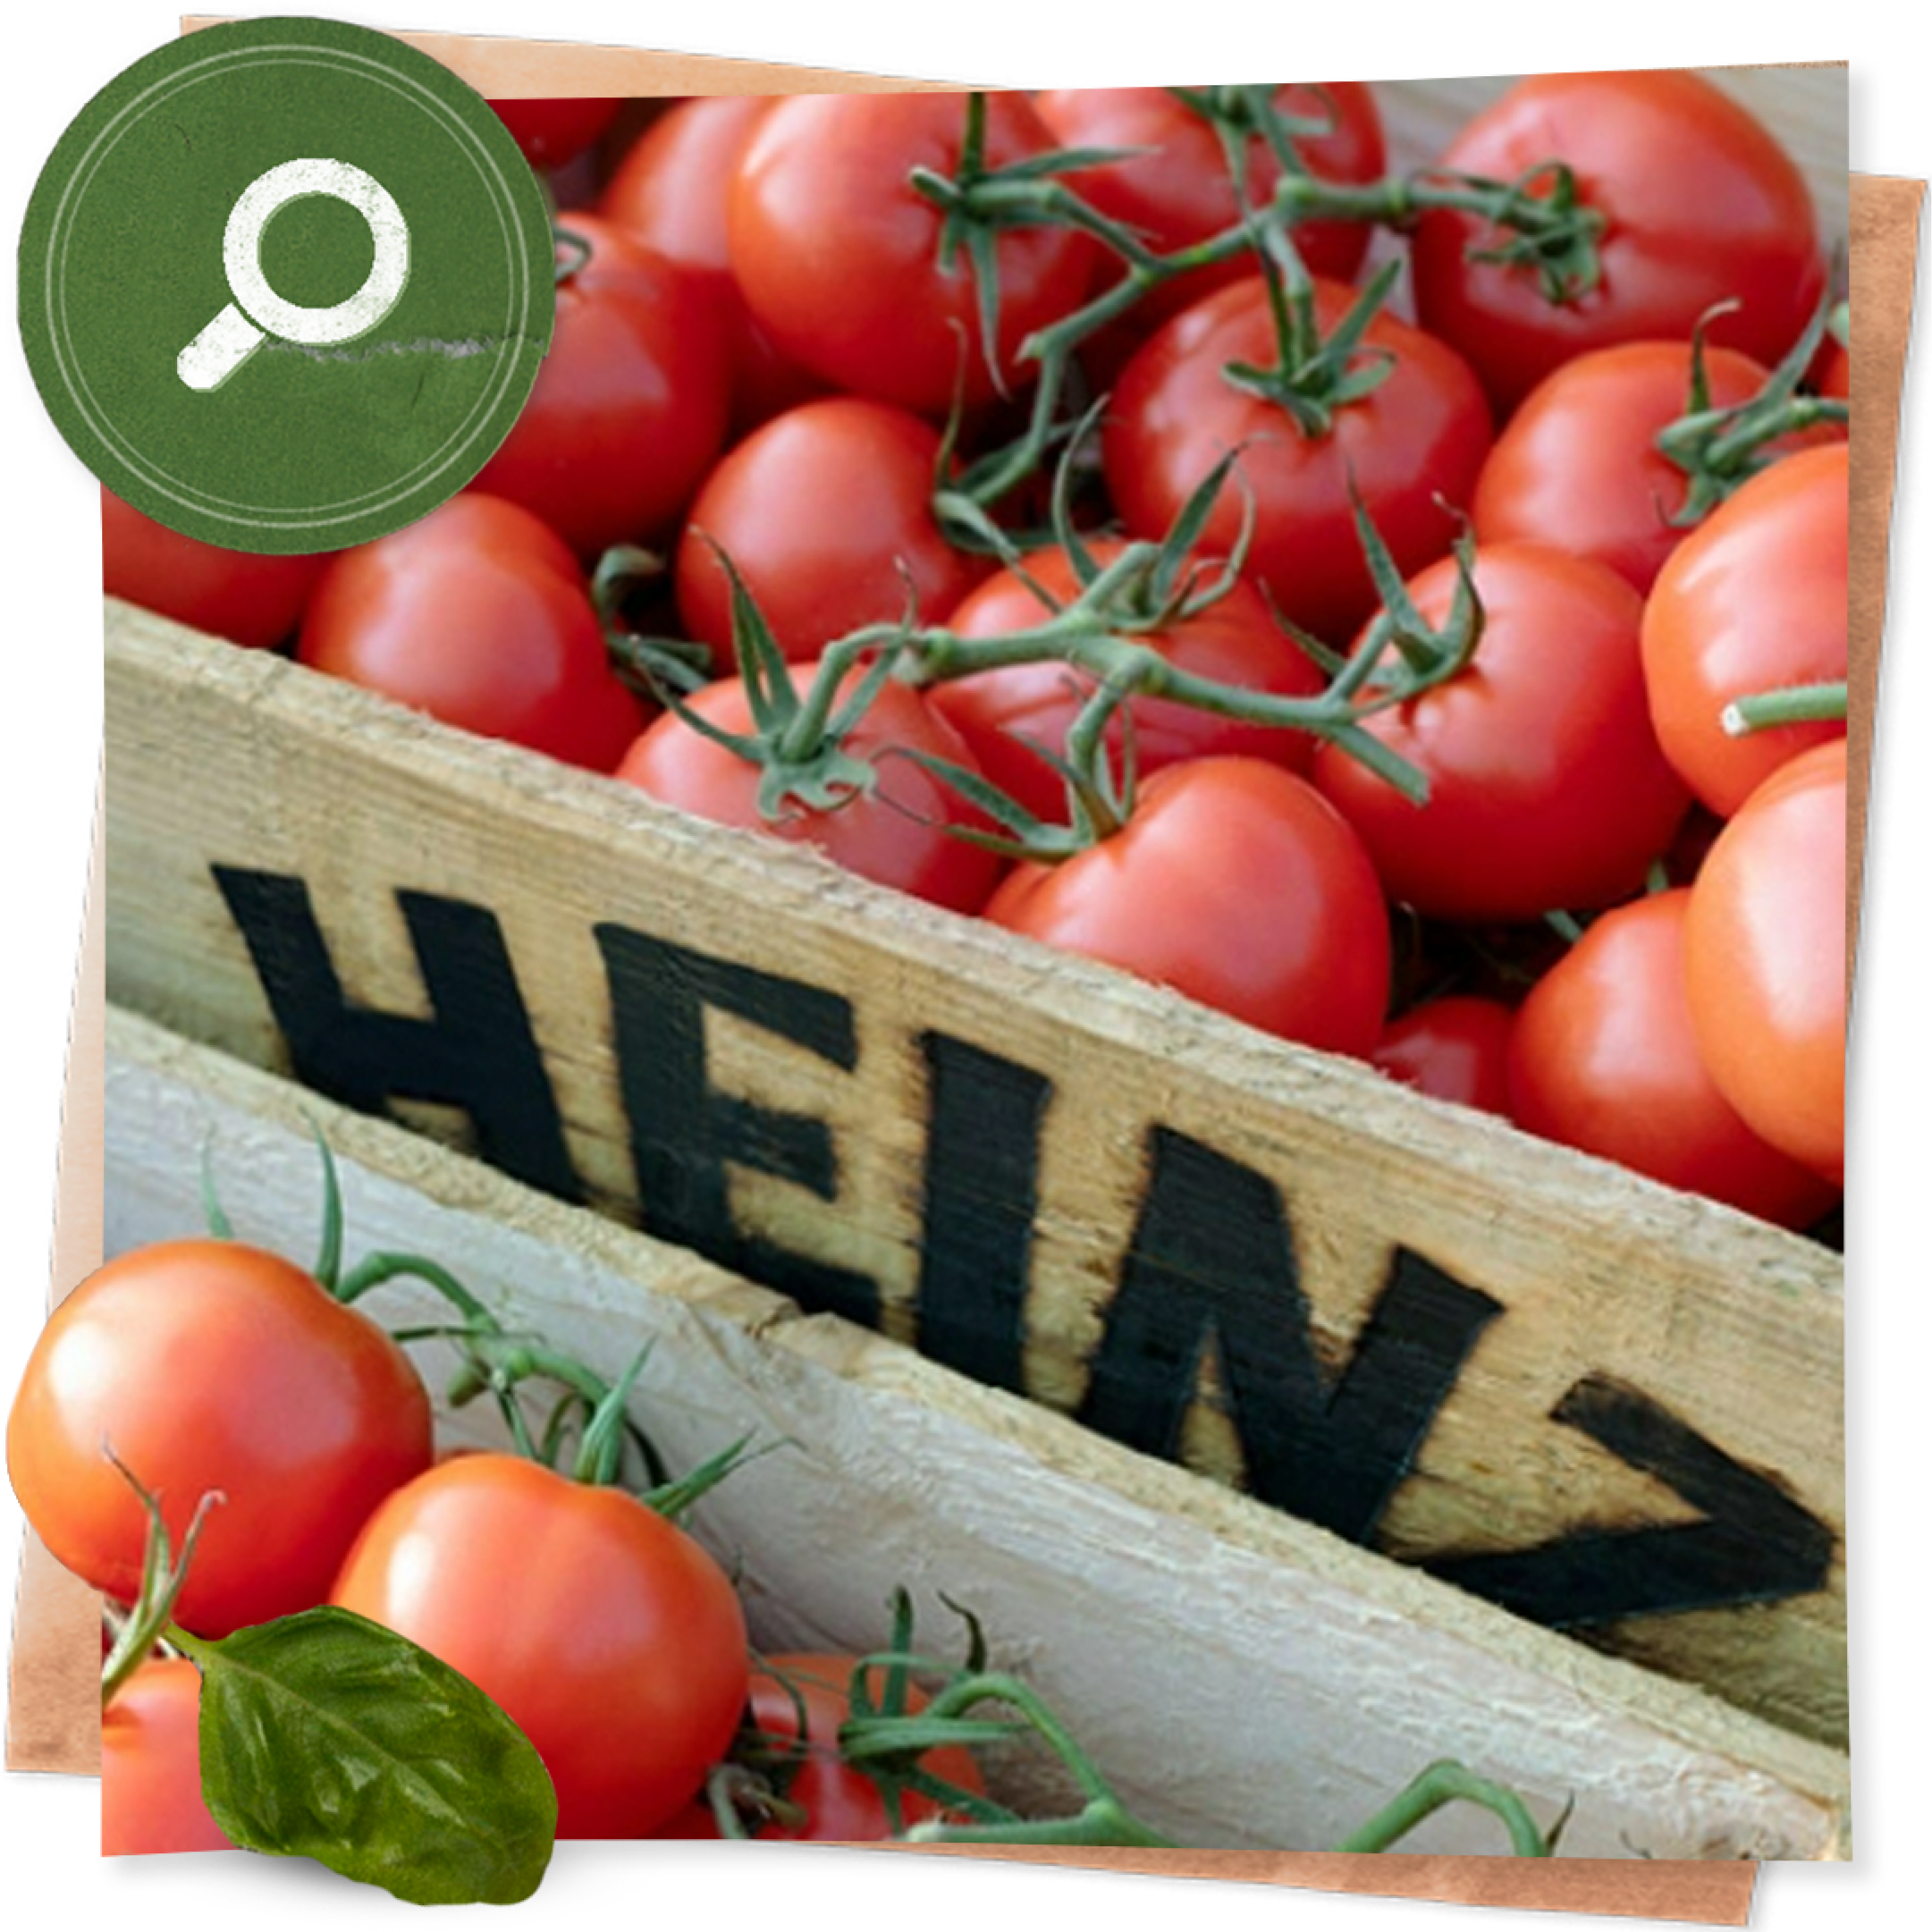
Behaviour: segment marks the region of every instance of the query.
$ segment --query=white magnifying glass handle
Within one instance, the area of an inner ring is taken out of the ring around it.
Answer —
[[[218,387],[257,350],[267,337],[232,304],[228,305],[178,353],[176,367],[181,380],[190,389],[203,392]]]

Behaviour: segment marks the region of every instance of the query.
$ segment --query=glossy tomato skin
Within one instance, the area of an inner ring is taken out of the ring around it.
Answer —
[[[732,1737],[747,1695],[748,1670],[743,1616],[726,1573],[698,1543],[630,1495],[580,1484],[525,1458],[484,1454],[442,1464],[393,1496],[370,1521],[343,1565],[331,1600],[403,1634],[468,1677],[502,1707],[537,1749],[557,1790],[561,1838],[638,1837],[662,1824],[692,1797]]]
[[[130,1251],[90,1276],[52,1315],[29,1362],[7,1429],[8,1470],[23,1510],[57,1560],[105,1595],[131,1604],[139,1591],[148,1520],[132,1488],[103,1454],[104,1443],[159,1501],[177,1550],[201,1497],[216,1490],[175,1616],[184,1629],[210,1639],[323,1602],[338,1564],[374,1508],[431,1463],[429,1397],[409,1359],[375,1322],[334,1301],[307,1272],[278,1256],[238,1243],[202,1239],[165,1243]]]
[[[101,1850],[104,1856],[229,1850],[234,1847],[211,1817],[202,1798],[198,1726],[201,1679],[196,1666],[184,1658],[156,1658],[142,1665],[126,1682],[101,1717]]]
[[[531,394],[508,436],[475,479],[475,489],[517,502],[542,518],[587,561],[618,542],[646,544],[668,534],[724,444],[730,405],[729,370],[718,319],[706,283],[660,257],[601,217],[572,211],[558,217],[559,231],[589,244],[590,253],[557,285],[554,333]],[[559,263],[578,260],[577,251],[560,239]]]
[[[1399,569],[1410,574],[1447,551],[1457,526],[1438,500],[1466,505],[1492,440],[1488,404],[1471,370],[1455,352],[1385,313],[1369,327],[1365,348],[1393,356],[1392,373],[1372,393],[1339,409],[1329,436],[1304,438],[1281,408],[1229,385],[1221,372],[1231,362],[1272,367],[1278,354],[1264,283],[1252,275],[1210,296],[1160,328],[1126,366],[1102,434],[1106,484],[1132,535],[1162,538],[1194,491],[1230,449],[1244,449],[1239,473],[1253,496],[1255,525],[1245,571],[1293,621],[1333,642],[1345,638],[1373,611],[1377,599],[1357,539],[1348,491],[1351,476]],[[1230,480],[1209,519],[1201,542],[1206,551],[1231,553],[1241,534],[1244,510],[1240,485]],[[1322,331],[1332,331],[1354,300],[1354,291],[1318,281],[1316,308]]]
[[[1390,1023],[1371,1056],[1372,1064],[1387,1075],[1431,1097],[1499,1115],[1508,1114],[1508,1050],[1515,1023],[1514,1010],[1498,1000],[1471,995],[1448,995],[1422,1003]]]
[[[1784,725],[1733,738],[1722,730],[1722,711],[1734,698],[1793,686],[1845,680],[1848,664],[1849,586],[1849,449],[1841,443],[1790,456],[1753,477],[1680,545],[1660,574],[1644,612],[1643,656],[1653,720],[1664,751],[1704,803],[1721,815],[1732,814],[1773,771],[1810,747],[1845,734],[1843,721]]]
[[[1411,257],[1417,315],[1422,326],[1460,349],[1476,368],[1502,416],[1566,359],[1623,342],[1686,337],[1712,305],[1735,299],[1740,309],[1713,321],[1708,338],[1775,365],[1801,333],[1823,294],[1826,269],[1809,190],[1794,162],[1749,113],[1700,77],[1683,70],[1547,75],[1522,80],[1463,129],[1442,159],[1444,168],[1511,181],[1559,158],[1573,168],[1582,198],[1609,217],[1599,244],[1602,274],[1598,287],[1563,305],[1546,301],[1533,269],[1467,260],[1465,249],[1493,245],[1486,222],[1448,210],[1426,214],[1413,232]]]
[[[1822,396],[1849,401],[1851,393],[1851,361],[1848,348],[1835,341],[1827,341],[1818,367],[1817,392]]]
[[[1646,595],[1667,559],[1691,533],[1674,522],[1688,499],[1688,478],[1655,447],[1658,433],[1687,413],[1692,371],[1688,342],[1629,343],[1581,356],[1553,372],[1528,396],[1500,434],[1478,481],[1471,510],[1475,532],[1481,542],[1538,541],[1607,563]],[[1709,408],[1724,409],[1746,401],[1761,390],[1769,372],[1740,351],[1715,347],[1704,353]],[[1823,426],[1768,447],[1770,458],[1842,437],[1841,429]]]
[[[331,559],[329,553],[296,556],[261,555],[201,543],[151,519],[102,486],[103,587],[105,593],[207,633],[248,647],[269,647],[282,643],[295,629],[309,594]]]
[[[838,1653],[787,1653],[770,1658],[751,1674],[751,1716],[757,1729],[777,1743],[789,1743],[799,1738],[798,1703],[804,1704],[806,1754],[775,1778],[785,1798],[807,1814],[802,1825],[767,1823],[753,1834],[756,1839],[865,1844],[892,1838],[891,1821],[878,1787],[865,1773],[839,1758],[839,1730],[849,1713],[849,1685],[858,1658]],[[984,1784],[970,1751],[952,1746],[934,1750],[921,1759],[922,1768],[941,1780],[978,1794]],[[716,1839],[720,1835],[711,1804],[701,1798],[654,1834],[661,1838]],[[914,1792],[901,1801],[901,1820],[907,1827],[939,1815],[940,1807]],[[916,1689],[909,1689],[905,1702],[908,1714],[924,1710],[927,1700]],[[876,1673],[870,1687],[875,1696],[881,1692]]]
[[[1148,780],[1124,829],[1058,865],[1023,864],[1002,884],[985,910],[988,921],[1053,946],[1102,960],[1288,1040],[1341,1054],[1367,1055],[1379,1037],[1388,994],[1390,948],[1386,912],[1371,864],[1350,828],[1305,780],[1269,763],[1217,756],[1170,767]]]
[[[956,796],[907,757],[891,755],[910,749],[972,769],[972,757],[958,736],[910,688],[888,682],[869,712],[845,740],[845,749],[862,758],[878,755],[876,790],[829,811],[797,811],[773,823],[764,818],[757,807],[758,772],[752,764],[668,713],[635,742],[614,775],[702,819],[816,847],[844,869],[955,911],[974,913],[983,906],[1002,867],[997,857],[950,834],[945,827],[971,821]],[[741,679],[730,679],[708,686],[688,700],[690,708],[721,730],[741,734],[751,730],[751,713]],[[803,692],[817,671],[814,664],[793,667],[794,688]]]
[[[962,736],[986,777],[1040,818],[1054,823],[1067,818],[1065,783],[1028,742],[1062,753],[1067,731],[1093,688],[1093,680],[1059,662],[1002,667],[932,687],[929,702]],[[1215,604],[1165,631],[1139,638],[1187,673],[1258,691],[1303,697],[1320,690],[1324,679],[1311,660],[1282,633],[1258,592],[1239,581]],[[1208,755],[1258,756],[1293,771],[1307,770],[1313,741],[1303,731],[1245,723],[1170,700],[1138,697],[1129,703],[1135,770],[1143,777],[1184,760]],[[946,620],[948,628],[968,638],[993,637],[1038,627],[1053,611],[1017,573],[1005,569],[974,591]],[[1078,595],[1079,580],[1065,551],[1057,547],[1027,556],[1025,571],[1058,604]],[[1126,729],[1118,713],[1106,737],[1118,769],[1126,749]],[[1102,567],[1118,557],[1125,545],[1099,540],[1087,547]]]
[[[1148,150],[1066,178],[1069,185],[1098,210],[1135,231],[1144,245],[1163,255],[1205,241],[1231,227],[1242,215],[1214,127],[1166,88],[1049,89],[1034,97],[1040,115],[1060,147]],[[1362,184],[1379,179],[1388,165],[1381,122],[1371,89],[1360,82],[1303,83],[1278,87],[1275,104],[1286,115],[1312,123],[1327,121],[1328,131],[1296,137],[1292,144],[1310,172],[1323,181]],[[1364,224],[1315,220],[1296,225],[1293,238],[1309,272],[1337,281],[1352,280],[1363,263],[1372,231]],[[1194,271],[1151,292],[1134,311],[1135,324],[1161,320],[1252,269],[1252,257],[1239,256],[1227,263]],[[1247,188],[1251,200],[1263,202],[1279,180],[1280,165],[1263,141],[1248,143]]]
[[[1760,1140],[1723,1097],[1700,1052],[1686,989],[1684,925],[1692,893],[1677,889],[1643,897],[1605,914],[1534,987],[1522,1008],[1508,1060],[1511,1113],[1525,1130],[1616,1162],[1675,1187],[1709,1197],[1783,1227],[1805,1228],[1830,1207],[1835,1192],[1814,1173]]]
[[[1742,806],[1713,846],[1692,892],[1684,939],[1691,1017],[1706,1063],[1724,1096],[1762,1138],[1839,1186],[1843,1186],[1847,984],[1846,915],[1846,743],[1841,738],[1814,747],[1776,772]]]
[[[949,272],[938,266],[941,215],[907,181],[916,165],[950,176],[957,172],[968,108],[964,94],[795,95],[777,102],[750,138],[733,186],[729,219],[732,267],[753,314],[784,355],[836,386],[942,418],[962,383],[968,401],[983,403],[996,393],[977,322],[975,279],[963,253]],[[1008,230],[997,243],[1001,305],[997,358],[1009,389],[1025,388],[1032,373],[1017,357],[1025,337],[1082,304],[1094,268],[1096,245],[1081,233],[1042,227]],[[1023,96],[998,92],[987,96],[985,164],[997,168],[1051,148],[1053,139]]]
[[[701,489],[676,555],[676,587],[679,614],[690,636],[711,645],[720,667],[732,668],[730,592],[713,544],[728,554],[787,656],[796,662],[814,659],[832,642],[864,625],[897,622],[912,599],[923,622],[941,620],[987,571],[984,561],[953,548],[930,509],[941,449],[939,431],[909,411],[855,396],[806,402],[758,428],[721,461]]]
[[[300,662],[484,736],[504,738],[589,769],[608,771],[644,725],[645,710],[610,669],[603,637],[580,570],[568,547],[530,512],[497,498],[464,492],[407,528],[340,554],[310,598],[297,651]]]
[[[1505,544],[1476,552],[1475,580],[1486,622],[1472,663],[1447,682],[1367,720],[1363,728],[1423,772],[1430,789],[1427,805],[1415,806],[1346,753],[1324,745],[1315,755],[1313,780],[1363,836],[1390,897],[1430,917],[1468,923],[1534,920],[1548,910],[1602,908],[1641,888],[1650,863],[1667,848],[1689,806],[1688,793],[1659,750],[1649,720],[1639,643],[1641,600],[1609,567],[1535,544]],[[1429,622],[1444,620],[1457,584],[1455,561],[1444,559],[1410,583],[1410,594]]]

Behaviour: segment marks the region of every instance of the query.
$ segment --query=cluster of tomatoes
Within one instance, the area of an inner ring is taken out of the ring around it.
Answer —
[[[1843,352],[1820,342],[1828,273],[1805,181],[1768,131],[1708,82],[1668,71],[1519,82],[1413,180],[1388,178],[1377,101],[1366,86],[685,99],[645,116],[617,103],[508,103],[502,111],[561,203],[555,341],[523,417],[468,492],[401,534],[329,559],[236,558],[189,546],[108,504],[107,588],[246,645],[272,645],[444,719],[608,773],[701,816],[799,841],[881,882],[1144,975],[1295,1042],[1366,1059],[1429,1091],[1791,1227],[1812,1225],[1843,1184],[1843,713],[1728,730],[1732,705],[1844,682],[1847,484]],[[1096,713],[1092,676],[1027,642],[1135,545],[1178,544],[1231,580],[1140,625],[1172,680]],[[1473,593],[1481,635],[1454,675],[1398,696],[1354,671],[1390,633],[1452,629]],[[892,675],[820,671],[839,640],[898,628]],[[641,690],[624,643],[646,629],[662,663],[707,662],[710,674]],[[991,837],[988,787],[1057,839]],[[1342,693],[1346,720],[1296,730],[1279,713]],[[1099,442],[1049,463],[1090,398]],[[1400,238],[1394,262],[1369,274],[1377,224]]]
[[[340,1297],[336,1278],[230,1238],[167,1242],[131,1251],[90,1277],[55,1312],[30,1360],[6,1428],[8,1472],[29,1521],[63,1565],[127,1613],[153,1592],[146,1492],[157,1501],[173,1547],[192,1546],[172,1617],[189,1635],[209,1641],[331,1602],[397,1631],[466,1675],[507,1712],[540,1754],[557,1792],[559,1836],[718,1837],[721,1825],[705,1793],[715,1766],[747,1749],[771,1774],[752,1787],[780,1801],[747,1818],[745,1835],[853,1841],[894,1835],[880,1787],[839,1751],[856,1658],[828,1656],[748,1658],[745,1620],[730,1578],[712,1556],[653,1501],[521,1455],[435,1451],[430,1396],[411,1358],[384,1329]],[[156,1652],[116,1682],[103,1718],[103,1849],[109,1853],[223,1849],[228,1843],[201,1798],[198,1669],[184,1657]],[[922,1768],[966,1791],[983,1789],[968,1753],[941,1748]],[[938,1808],[912,1793],[895,1822],[913,1824]]]

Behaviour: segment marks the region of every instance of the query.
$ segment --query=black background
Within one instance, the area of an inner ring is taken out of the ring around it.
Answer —
[[[12,1163],[13,1282],[6,1289],[2,1363],[21,1363],[45,1312],[53,1152],[100,734],[93,492],[39,418],[12,339],[16,383],[8,444],[8,713],[22,738],[4,754],[9,834],[0,848],[17,882],[0,909],[11,970],[6,1060],[24,1125]],[[1236,1902],[1291,1910],[1297,1924],[1326,1931],[1454,1921],[1505,1928],[1531,1918],[815,1848],[564,1845],[530,1912],[658,1907],[669,1886],[723,1910],[932,1911],[936,1888],[968,1913],[1014,1902],[1079,1915],[1105,1911],[1108,1926],[1185,1906],[1192,1925]],[[1871,839],[1853,1020],[1852,1293],[1874,1294],[1881,1337],[1922,1294],[1922,1255],[1894,1270],[1911,1136],[1883,1109],[1877,1031],[1884,1028],[1884,1066],[1903,1067],[1912,1050],[1898,1015],[1901,916],[1919,868],[1909,865],[1907,668],[1921,630],[1911,536],[1924,499],[1921,474],[1932,310],[1932,275],[1923,272],[1906,375]],[[1910,1447],[1885,1427],[1892,1412],[1861,1346],[1875,1324],[1852,1305],[1852,1673],[1860,1777],[1855,1868],[1765,1867],[1755,1921],[1787,1932],[1836,1927],[1860,1902],[1874,1900],[1873,1862],[1911,1883],[1897,1795],[1906,1776],[1871,1767],[1888,1754],[1863,1724],[1908,1701],[1885,1691],[1895,1671],[1915,1690],[1923,1683],[1918,1656],[1883,1657],[1869,1605],[1902,1589],[1898,1552],[1917,1543],[1917,1498],[1925,1481]],[[441,21],[383,9],[380,22],[740,53],[735,40],[757,34],[761,57],[993,81],[1091,85],[1111,49],[1087,10],[1029,8],[1022,33],[1008,15],[954,16],[949,34],[932,14],[890,40],[797,14],[781,30],[810,45],[771,45],[755,30],[688,13],[688,39],[665,17],[580,4],[539,13],[496,1]],[[223,1855],[167,1860],[99,1860],[95,1780],[0,1776],[0,1839],[23,1877],[41,1869],[78,1903],[328,1909],[332,1886],[358,1916],[401,1910],[366,1887],[348,1887],[317,1867]],[[173,37],[177,15],[162,8],[47,14],[48,32],[20,46],[20,68],[10,89],[10,165],[1,187],[14,225],[49,145],[97,87],[146,49]],[[1384,72],[1396,61],[1423,73],[1693,63],[1725,59],[1715,46],[1584,38],[1485,58],[1459,39],[1430,35],[1415,14],[1413,52],[1379,32],[1365,59],[1317,35],[1295,47],[1303,69]],[[1852,81],[1851,164],[1859,173],[1932,174],[1932,139],[1906,61],[1874,62]],[[1877,1458],[1894,1479],[1885,1486],[1905,1521],[1869,1507],[1860,1474]],[[1632,1919],[1535,1916],[1540,1927],[1631,1927]],[[5,1497],[5,1535],[17,1542],[21,1520]],[[1889,1374],[1916,1373],[1894,1346]],[[376,14],[313,8],[376,24]],[[1160,40],[1136,38],[1136,51],[1160,50]]]

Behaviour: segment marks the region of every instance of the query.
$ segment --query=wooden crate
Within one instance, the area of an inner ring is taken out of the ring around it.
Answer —
[[[1817,1245],[1392,1087],[1363,1067],[1290,1047],[1116,974],[871,888],[793,848],[695,824],[622,787],[451,731],[273,657],[235,651],[113,603],[107,616],[108,974],[116,1000],[362,1109],[389,1111],[565,1200],[586,1202],[820,1309],[873,1328],[991,1388],[1020,1391],[1131,1447],[1236,1482],[1276,1507],[1835,1745],[1846,1736],[1842,1261]],[[1795,142],[1834,236],[1843,235],[1843,70],[1761,70],[1719,77]],[[1494,81],[1387,90],[1396,157],[1418,160]]]
[[[376,1247],[434,1253],[514,1326],[535,1329],[612,1375],[655,1337],[633,1407],[671,1461],[688,1465],[751,1428],[782,1447],[752,1463],[706,1500],[698,1531],[740,1570],[756,1643],[867,1648],[882,1641],[889,1593],[908,1586],[935,1645],[949,1622],[940,1593],[967,1602],[987,1620],[998,1663],[1020,1670],[1061,1710],[1136,1809],[1191,1848],[1325,1849],[1435,1756],[1451,1754],[1519,1789],[1546,1824],[1573,1797],[1565,1856],[1833,1859],[1848,1851],[1846,1761],[1697,1692],[1592,1652],[1179,1470],[1125,1450],[1030,1404],[977,1386],[838,1317],[811,1314],[709,1262],[541,1194],[396,1126],[345,1112],[289,1084],[114,1011],[108,1028],[106,1253],[198,1228],[199,1153],[209,1146],[239,1235],[302,1256],[316,1238],[319,1179],[311,1128],[322,1130],[342,1160],[351,1256]],[[1506,1850],[1492,1819],[1461,1810],[1442,1815],[1405,1849],[1482,1852]],[[441,1315],[443,1304],[396,1284],[377,1312],[399,1324]],[[1036,1788],[1011,1764],[1000,1776],[1009,1796]],[[451,1439],[488,1439],[466,1411]]]

